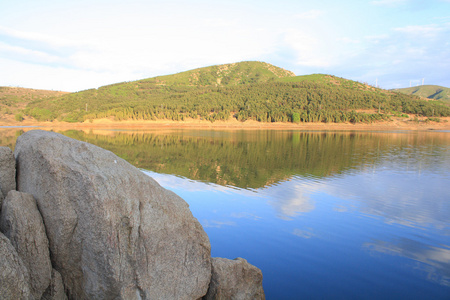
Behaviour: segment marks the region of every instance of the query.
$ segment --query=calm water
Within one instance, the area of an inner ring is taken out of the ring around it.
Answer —
[[[142,169],[165,187],[175,192],[188,202],[192,211],[209,235],[212,247],[212,255],[229,258],[242,257],[263,270],[266,299],[450,299],[450,132],[336,133],[268,131],[245,131],[231,132],[178,130],[153,132],[110,131],[66,131],[65,135],[95,144],[112,151]],[[21,133],[4,129],[0,134],[0,142],[13,148],[15,137]]]

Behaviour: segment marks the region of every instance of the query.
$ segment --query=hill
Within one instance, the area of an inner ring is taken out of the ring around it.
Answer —
[[[45,99],[50,97],[54,98],[69,93],[65,92],[44,90],[24,88],[12,87],[0,87],[0,119],[9,119],[14,118],[15,115],[22,112],[26,107],[29,103],[38,99]]]
[[[448,103],[450,103],[450,88],[434,85],[424,85],[420,86],[405,88],[397,89],[393,90],[395,91],[410,95],[414,95],[430,99],[439,100]]]
[[[296,76],[294,73],[264,62],[251,61],[247,62],[244,62],[213,66],[200,68],[171,75],[157,77],[135,82],[139,85],[140,84],[156,83],[161,85],[184,86],[223,86],[248,84],[263,83],[280,78]]]
[[[371,122],[389,119],[392,115],[399,116],[410,114],[433,117],[450,116],[450,108],[440,104],[423,101],[419,97],[378,89],[364,84],[330,75],[318,74],[303,76],[296,76],[291,72],[263,62],[242,62],[238,63],[201,68],[172,75],[162,76],[130,82],[125,82],[56,97],[44,98],[29,103],[23,112],[39,121],[48,121],[57,120],[69,122],[77,122],[105,118],[112,118],[117,121],[126,120],[169,120],[182,121],[188,119],[201,119],[210,121],[236,119],[240,121],[252,120],[262,122]]]

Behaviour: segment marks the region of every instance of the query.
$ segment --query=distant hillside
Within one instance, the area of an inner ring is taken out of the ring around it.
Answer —
[[[53,98],[69,93],[65,92],[44,90],[33,89],[13,87],[0,87],[0,115],[2,119],[10,115],[14,115],[22,111],[29,103],[38,99],[43,99],[51,97]]]
[[[421,86],[412,87],[406,88],[397,89],[393,90],[395,91],[410,95],[415,95],[421,97],[437,100],[439,100],[445,102],[450,103],[450,88],[434,85],[423,85]]]
[[[296,76],[291,72],[263,62],[242,62],[238,63],[201,68],[172,75],[162,76],[130,82],[119,83],[57,97],[39,99],[28,104],[24,113],[40,121],[49,121],[57,119],[61,121],[74,122],[104,118],[112,118],[116,120],[157,120],[166,119],[178,121],[189,119],[199,119],[212,121],[235,119],[240,121],[253,120],[263,122],[370,122],[390,119],[391,115],[400,116],[407,114],[435,117],[450,115],[450,108],[438,103],[429,103],[417,97],[375,88],[364,84],[330,75],[318,74],[303,76]]]

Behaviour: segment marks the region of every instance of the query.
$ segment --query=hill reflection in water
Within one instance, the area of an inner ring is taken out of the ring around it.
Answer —
[[[333,176],[352,170],[370,168],[388,156],[404,156],[400,162],[412,166],[417,162],[421,163],[418,167],[425,170],[435,163],[428,155],[417,158],[422,152],[417,150],[416,146],[425,147],[438,156],[440,147],[446,147],[449,143],[446,133],[420,134],[351,132],[343,133],[274,131],[205,131],[183,130],[150,132],[128,131],[106,131],[99,130],[90,132],[76,131],[61,132],[68,136],[94,144],[113,152],[140,168],[166,174],[173,174],[195,180],[244,188],[261,188],[297,176],[310,176],[319,178]]]
[[[262,269],[267,299],[447,299],[450,294],[450,200],[448,191],[450,184],[450,132],[341,132],[249,131],[206,131],[184,130],[150,132],[100,131],[67,131],[62,134],[98,145],[115,153],[143,170],[165,187],[175,192],[188,202],[193,213],[206,230],[211,241],[213,255],[230,258],[243,257]],[[15,133],[8,136],[0,135],[3,145],[14,146]]]

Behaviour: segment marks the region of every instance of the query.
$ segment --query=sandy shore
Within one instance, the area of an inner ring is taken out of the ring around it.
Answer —
[[[31,126],[46,129],[122,129],[206,129],[229,130],[317,130],[338,131],[342,130],[346,131],[350,130],[373,131],[424,130],[450,130],[450,118],[441,118],[441,122],[424,122],[423,119],[417,122],[410,120],[399,119],[387,122],[380,122],[368,124],[364,123],[359,123],[355,124],[349,123],[301,123],[297,124],[291,123],[264,123],[253,121],[240,122],[236,120],[211,122],[198,120],[180,121],[159,120],[157,121],[116,121],[109,119],[98,119],[91,122],[75,123],[60,122],[56,121],[52,122],[39,122],[32,120],[25,120],[21,122],[17,122],[12,120],[0,120],[0,126],[26,127]]]

